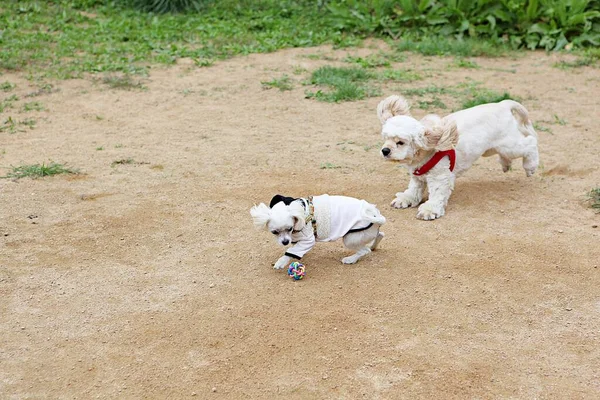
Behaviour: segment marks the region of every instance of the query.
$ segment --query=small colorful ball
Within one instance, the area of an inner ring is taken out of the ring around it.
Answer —
[[[303,279],[306,273],[305,270],[305,266],[302,264],[298,262],[292,262],[289,266],[288,270],[288,274],[291,278],[295,280],[299,280]]]

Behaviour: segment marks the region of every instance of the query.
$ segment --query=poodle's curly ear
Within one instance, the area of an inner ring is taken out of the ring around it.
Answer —
[[[263,203],[258,204],[260,205],[256,205],[251,208],[250,213],[253,219],[254,226],[258,229],[262,229],[267,230],[267,224],[270,218],[270,208]]]
[[[390,118],[399,115],[403,115],[410,116],[410,105],[404,97],[396,95],[392,95],[383,100],[378,104],[377,109],[377,114],[380,121],[382,125]]]
[[[294,220],[294,230],[299,231],[303,229],[306,225],[305,220],[305,210],[304,206],[297,201],[293,201],[288,207]]]
[[[458,133],[457,126],[455,121],[442,121],[441,124],[426,128],[423,137],[423,148],[431,150],[442,151],[450,150],[455,147],[458,141]]]

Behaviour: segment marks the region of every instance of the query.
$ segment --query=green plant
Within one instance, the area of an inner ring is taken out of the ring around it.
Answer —
[[[196,0],[133,0],[133,4],[137,7],[145,11],[148,11],[160,14],[165,13],[173,12],[196,11],[200,10],[206,1]]]
[[[14,94],[5,99],[0,102],[0,114],[2,111],[3,113],[5,109],[11,108],[13,107],[13,103],[19,100],[19,98],[15,95]]]
[[[16,86],[16,84],[14,84],[8,81],[4,81],[6,82],[0,83],[0,90],[2,90],[4,92],[8,92],[13,90]]]
[[[340,67],[324,66],[312,72],[310,83],[314,85],[327,87],[330,90],[324,91],[319,89],[315,92],[307,91],[305,95],[309,98],[314,98],[321,101],[330,102],[350,101],[362,99],[366,97],[377,96],[380,92],[378,89],[371,87],[367,84],[369,80],[375,78],[375,75],[366,69],[353,67],[346,68]]]
[[[492,90],[485,89],[475,90],[469,99],[465,100],[462,105],[462,109],[470,108],[482,104],[499,102],[503,100],[511,99],[516,100],[515,96],[511,96],[508,92],[499,93]]]
[[[376,54],[372,54],[365,57],[361,57],[348,55],[343,61],[349,63],[356,64],[364,68],[373,68],[385,66],[390,66],[390,61],[384,56]]]
[[[496,44],[507,43],[514,47],[543,48],[547,50],[563,49],[569,43],[576,45],[597,45],[600,41],[600,30],[599,26],[600,12],[597,0],[502,0],[498,1],[486,0],[463,1],[409,0],[375,0],[367,2],[359,0],[332,0],[328,5],[334,23],[337,27],[354,33],[386,35],[396,39],[411,33],[428,37],[454,37],[460,40],[472,38],[485,38]]]
[[[17,132],[17,123],[13,118],[9,116],[6,120],[3,121],[2,125],[0,125],[0,132],[7,132],[12,134]]]
[[[322,164],[321,163],[320,169],[337,169],[342,168],[342,167],[332,163],[327,162]]]
[[[410,82],[423,79],[423,77],[418,73],[409,69],[386,69],[379,74],[380,80],[387,80],[399,82]]]
[[[429,110],[427,109],[433,108],[446,109],[447,107],[439,98],[435,97],[431,100],[419,100],[417,104],[418,104],[418,107],[424,110]]]
[[[45,108],[43,104],[39,102],[28,102],[23,105],[22,109],[24,112],[33,111],[41,111],[45,110]]]
[[[49,164],[43,163],[39,164],[23,165],[15,167],[11,167],[10,171],[4,176],[1,178],[6,178],[19,179],[29,177],[33,179],[60,174],[78,174],[79,172],[65,166],[65,165],[53,162],[47,163]]]
[[[476,62],[462,58],[458,58],[454,60],[454,65],[459,68],[475,69],[479,69],[480,67]]]
[[[265,89],[277,88],[281,91],[287,91],[293,89],[293,83],[289,77],[285,73],[282,77],[278,78],[274,78],[270,81],[261,81],[262,87]]]
[[[596,212],[600,213],[600,187],[592,189],[588,194],[588,196],[589,202],[591,207],[596,210]]]

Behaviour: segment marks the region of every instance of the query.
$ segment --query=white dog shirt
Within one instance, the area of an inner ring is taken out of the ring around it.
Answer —
[[[365,222],[361,225],[365,226],[357,226],[364,218],[363,209],[370,204],[364,200],[343,196],[330,196],[326,194],[312,197],[312,202],[314,206],[314,218],[312,218],[316,223],[316,237],[310,219],[302,230],[292,234],[292,242],[296,244],[287,250],[286,255],[293,258],[300,259],[313,247],[316,241],[323,242],[335,241],[344,236],[350,231],[367,229],[371,225]],[[310,216],[310,210],[307,206],[306,213],[307,217]],[[305,205],[309,204],[306,199],[302,199]]]

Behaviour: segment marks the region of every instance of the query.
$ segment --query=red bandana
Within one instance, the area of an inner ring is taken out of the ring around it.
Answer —
[[[423,175],[430,171],[443,157],[448,156],[450,161],[450,171],[453,171],[455,164],[456,154],[454,149],[444,151],[440,151],[435,153],[432,158],[419,168],[412,173],[417,176]]]

